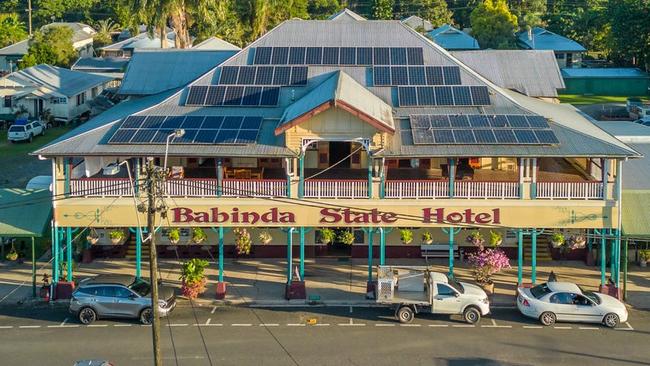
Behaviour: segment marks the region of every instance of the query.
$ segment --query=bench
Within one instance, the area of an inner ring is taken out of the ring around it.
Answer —
[[[421,252],[421,256],[427,260],[431,257],[432,258],[449,258],[449,244],[431,244],[429,245],[420,245]],[[457,245],[453,245],[453,254],[454,258],[463,259],[463,255],[462,251]]]

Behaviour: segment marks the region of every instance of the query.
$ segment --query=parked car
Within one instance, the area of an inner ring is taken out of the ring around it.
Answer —
[[[576,284],[565,282],[548,282],[529,288],[518,288],[517,308],[525,316],[537,319],[544,325],[549,326],[558,321],[601,323],[610,328],[614,328],[621,322],[627,321],[628,313],[624,304],[615,298],[606,294],[584,291]]]
[[[8,131],[8,139],[10,142],[27,141],[32,142],[33,138],[38,135],[45,135],[46,126],[40,121],[31,121],[33,122],[17,123],[11,126]]]
[[[150,295],[151,286],[147,281],[128,275],[100,275],[80,281],[78,288],[74,292],[70,301],[69,311],[77,317],[82,324],[90,324],[100,318],[126,318],[137,319],[143,324],[150,324],[153,316]],[[177,306],[173,288],[159,284],[159,316],[166,316]]]

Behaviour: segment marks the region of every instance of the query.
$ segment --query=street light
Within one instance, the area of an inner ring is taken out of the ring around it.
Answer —
[[[184,136],[185,134],[185,130],[183,129],[175,129],[174,132],[167,136],[166,140],[165,151],[164,159],[163,170],[166,170],[167,166],[167,160],[170,141],[176,138],[180,138]]]

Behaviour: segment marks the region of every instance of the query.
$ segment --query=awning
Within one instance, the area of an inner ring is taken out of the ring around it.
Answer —
[[[52,203],[51,192],[47,190],[4,189],[3,189],[0,189],[0,237],[42,237],[51,219],[52,213]]]
[[[10,114],[0,114],[0,120],[9,121],[14,121],[16,118],[14,114],[8,113]]]
[[[624,236],[637,237],[646,237],[650,238],[650,190],[623,190],[622,195],[622,233]]]

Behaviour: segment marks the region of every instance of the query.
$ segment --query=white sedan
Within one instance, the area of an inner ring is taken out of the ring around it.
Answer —
[[[523,315],[537,319],[544,325],[549,326],[558,321],[601,323],[611,328],[615,327],[621,322],[627,321],[628,313],[625,305],[614,297],[604,294],[584,291],[576,284],[565,282],[549,282],[530,288],[518,288],[517,307]]]

